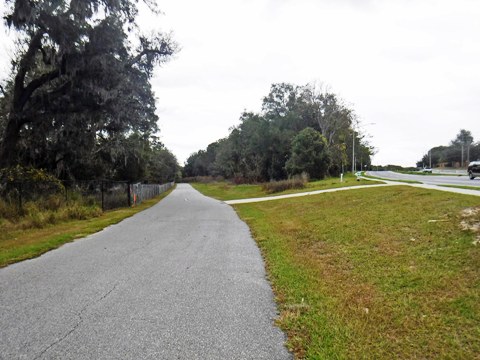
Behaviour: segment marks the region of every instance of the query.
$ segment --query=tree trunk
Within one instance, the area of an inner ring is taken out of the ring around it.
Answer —
[[[14,165],[17,159],[17,154],[16,150],[19,137],[20,128],[24,122],[19,121],[19,120],[14,114],[8,117],[8,122],[3,135],[3,138],[0,144],[0,168],[8,167]]]

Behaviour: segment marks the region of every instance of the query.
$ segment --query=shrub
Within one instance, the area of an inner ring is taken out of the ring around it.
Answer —
[[[102,210],[96,206],[82,206],[78,204],[70,204],[65,210],[65,219],[70,219],[83,220],[88,219],[94,217],[101,216]]]
[[[0,218],[12,220],[17,218],[20,216],[20,212],[17,203],[13,203],[9,199],[5,200],[0,198]]]
[[[66,205],[62,198],[57,196],[51,196],[43,202],[35,201],[26,202],[20,211],[16,202],[10,202],[0,199],[0,229],[7,229],[11,230],[18,229],[44,228],[48,225],[55,224],[61,221],[76,220],[83,220],[101,216],[102,210],[97,206],[85,206],[82,201],[72,202]]]
[[[23,229],[34,228],[40,228],[44,227],[47,223],[45,219],[45,214],[37,203],[33,202],[26,202],[23,207],[19,223]]]
[[[37,213],[33,213],[27,218],[26,225],[27,223],[27,228],[43,228],[47,223],[45,220],[44,214],[39,212],[35,212]]]
[[[79,200],[76,200],[85,206],[90,207],[91,207],[95,206],[98,202],[96,196],[92,195],[87,195],[89,196],[84,196],[83,198],[80,196]]]
[[[53,211],[48,211],[46,214],[45,219],[46,223],[50,224],[54,224],[58,222],[57,215],[57,213]]]
[[[40,186],[48,184],[51,189],[56,192],[64,192],[64,187],[60,180],[54,176],[49,174],[44,170],[40,169],[36,169],[32,167],[23,167],[19,165],[13,167],[0,169],[0,180],[3,182],[13,183],[20,182],[28,183],[32,186]]]
[[[241,176],[235,176],[234,178],[233,176],[232,182],[236,185],[240,185],[252,183],[245,177]]]
[[[53,195],[49,195],[43,203],[43,207],[47,210],[52,210],[54,211],[60,209],[62,205],[63,205],[65,201],[63,196],[56,194],[51,194]]]
[[[304,189],[307,182],[306,177],[299,176],[287,180],[275,181],[270,182],[262,184],[262,188],[265,192],[270,193],[276,193],[284,191],[291,189]]]

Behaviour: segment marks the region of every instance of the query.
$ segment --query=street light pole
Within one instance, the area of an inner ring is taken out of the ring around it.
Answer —
[[[352,125],[352,165],[352,174],[355,174],[356,167],[355,160],[355,128],[353,124]],[[375,123],[366,123],[368,124],[363,124],[363,126],[371,125],[375,125]],[[361,167],[360,171],[364,170]],[[358,122],[357,125],[358,127]]]
[[[470,147],[471,143],[469,141],[467,144],[467,164],[471,163],[470,162]]]
[[[352,174],[355,174],[355,131],[356,130],[352,129],[353,130],[352,143]]]
[[[464,145],[462,142],[461,147],[461,168],[463,168],[464,164]]]

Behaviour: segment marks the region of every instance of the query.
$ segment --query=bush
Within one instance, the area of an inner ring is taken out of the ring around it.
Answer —
[[[30,201],[24,204],[21,211],[16,202],[10,202],[0,199],[0,229],[7,229],[11,230],[20,229],[43,228],[49,225],[63,221],[74,220],[84,220],[102,215],[102,210],[96,205],[92,206],[84,205],[82,201],[70,202],[67,206],[61,196],[51,195],[44,201]]]
[[[20,212],[17,203],[12,203],[12,201],[6,200],[0,198],[0,218],[6,219],[10,220],[18,218],[20,216]]]
[[[231,180],[235,185],[239,185],[248,184],[253,183],[246,178],[247,177],[240,176],[236,176]]]
[[[48,174],[45,170],[32,168],[33,167],[23,167],[18,165],[14,167],[0,169],[0,181],[4,183],[16,183],[18,182],[23,183],[27,183],[31,186],[44,186],[47,184],[51,191],[58,192],[64,192],[64,187],[60,180],[55,177],[55,176]]]
[[[53,195],[49,195],[43,203],[43,207],[47,210],[50,210],[55,211],[59,209],[64,205],[65,201],[64,197],[59,195],[51,194]]]
[[[99,202],[96,196],[92,195],[88,195],[83,197],[80,194],[78,198],[78,199],[73,202],[78,202],[88,207],[92,207],[94,206]]]
[[[70,204],[64,211],[64,216],[65,220],[70,219],[83,220],[99,216],[101,215],[102,211],[99,207],[95,206],[82,206],[78,204]]]
[[[276,193],[292,189],[303,189],[308,182],[307,177],[305,176],[299,176],[287,180],[275,181],[267,183],[262,184],[262,189],[266,192],[270,194],[272,193]]]

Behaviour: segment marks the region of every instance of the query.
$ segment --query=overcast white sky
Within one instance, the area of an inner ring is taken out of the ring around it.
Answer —
[[[228,0],[159,0],[158,5],[164,14],[158,18],[142,14],[142,27],[171,31],[182,49],[174,59],[159,69],[153,83],[158,102],[158,113],[160,117],[161,139],[182,163],[193,152],[206,147],[210,143],[228,135],[230,127],[239,123],[238,119],[243,109],[260,112],[262,97],[268,94],[271,83],[288,82],[300,85],[315,81],[328,86],[356,111],[377,152],[372,161],[376,164],[397,164],[412,167],[430,147],[447,144],[463,128],[471,131],[476,141],[480,139],[480,0]],[[9,49],[6,38],[2,37],[2,61]]]

